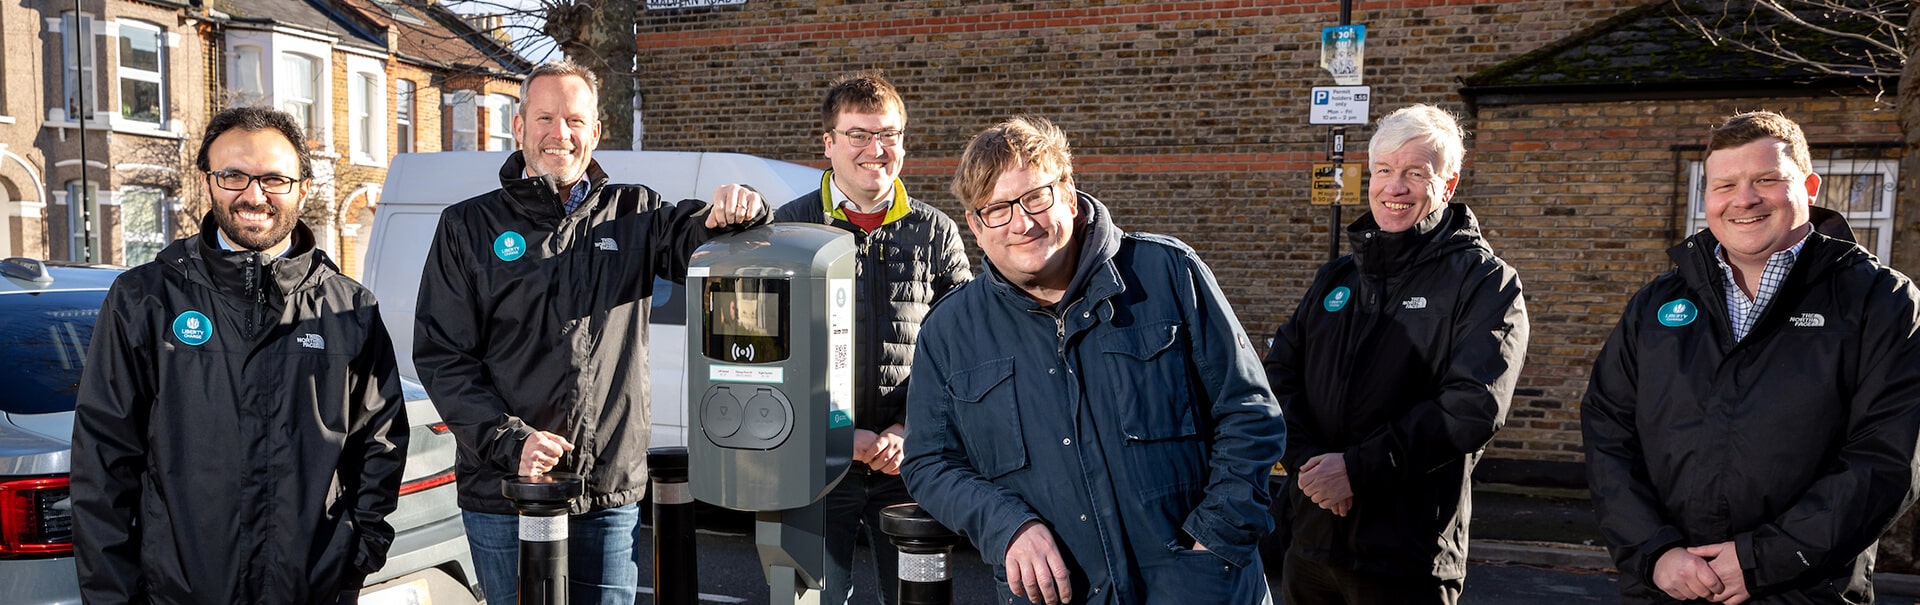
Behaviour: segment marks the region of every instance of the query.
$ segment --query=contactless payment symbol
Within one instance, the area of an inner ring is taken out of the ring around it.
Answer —
[[[210,339],[212,332],[211,321],[202,313],[190,310],[178,315],[171,326],[176,337],[184,344],[191,346],[200,346]]]
[[[508,231],[497,237],[493,245],[496,256],[504,261],[515,261],[526,253],[526,243],[524,237],[516,232]]]
[[[1332,290],[1323,300],[1323,306],[1327,312],[1337,312],[1341,310],[1350,302],[1351,296],[1351,290],[1343,285]]]
[[[1686,299],[1679,299],[1662,304],[1657,313],[1657,319],[1663,325],[1669,327],[1681,327],[1690,324],[1697,318],[1698,312],[1697,307],[1690,301]]]

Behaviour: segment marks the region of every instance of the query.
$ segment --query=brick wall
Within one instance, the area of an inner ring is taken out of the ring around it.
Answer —
[[[1338,22],[1335,2],[1026,2],[999,4],[925,0],[864,4],[759,0],[734,8],[646,12],[639,23],[646,148],[736,151],[820,165],[817,105],[828,81],[859,69],[883,69],[907,99],[910,120],[905,181],[912,192],[958,216],[946,186],[966,138],[1004,115],[1030,111],[1060,122],[1074,144],[1079,185],[1108,203],[1122,228],[1175,235],[1193,245],[1212,267],[1248,331],[1263,341],[1291,311],[1328,254],[1329,210],[1306,204],[1309,166],[1324,157],[1327,127],[1308,124],[1309,86],[1333,84],[1318,66],[1320,28]],[[1512,420],[1491,449],[1493,459],[1579,462],[1578,406],[1592,359],[1630,293],[1661,270],[1680,214],[1674,145],[1698,143],[1705,124],[1738,108],[1777,107],[1811,124],[1845,124],[1809,128],[1817,140],[1892,138],[1891,116],[1861,99],[1481,107],[1470,115],[1457,80],[1546,45],[1642,3],[1638,0],[1356,2],[1353,21],[1368,25],[1365,81],[1373,87],[1372,116],[1415,102],[1435,103],[1463,115],[1473,137],[1458,199],[1475,207],[1495,249],[1518,267],[1527,286],[1534,337]],[[1349,161],[1364,161],[1369,127],[1348,128]]]

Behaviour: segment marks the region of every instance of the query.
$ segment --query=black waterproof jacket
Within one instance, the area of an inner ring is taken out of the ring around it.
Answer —
[[[1596,363],[1582,409],[1583,435],[1593,501],[1619,573],[1625,603],[1672,602],[1650,581],[1654,562],[1668,549],[1733,541],[1750,591],[1759,603],[1871,603],[1874,597],[1869,580],[1877,540],[1914,498],[1916,439],[1920,429],[1920,289],[1851,242],[1816,233],[1807,240],[1782,286],[1744,340],[1734,341],[1725,301],[1725,281],[1713,255],[1718,241],[1703,230],[1668,252],[1676,267],[1635,294]]]
[[[833,226],[853,233],[857,243],[855,363],[855,426],[876,433],[906,420],[907,383],[915,345],[923,322],[935,301],[973,276],[957,226],[946,214],[904,194],[898,195],[885,223],[870,233],[842,217],[829,217],[822,191],[817,190],[782,205],[775,213],[775,222],[807,222]]]
[[[175,241],[154,260],[119,276],[99,312],[75,410],[72,471],[76,563],[82,597],[88,603],[332,604],[384,564],[395,531],[385,518],[396,507],[408,432],[393,349],[371,292],[337,272],[303,224],[293,233],[294,245],[282,258],[219,249],[214,220],[206,219],[200,235]]]
[[[1343,453],[1354,498],[1348,516],[1339,517],[1313,503],[1292,483],[1292,552],[1325,565],[1386,575],[1456,579],[1464,577],[1470,513],[1470,475],[1485,446],[1503,424],[1527,348],[1529,325],[1517,272],[1492,253],[1467,205],[1456,203],[1404,233],[1385,233],[1368,214],[1347,227],[1354,252],[1322,267],[1290,321],[1280,328],[1265,362],[1269,379],[1285,412],[1289,437],[1283,462],[1288,469],[1300,469],[1310,458],[1329,453]]]
[[[592,191],[572,213],[566,213],[551,177],[525,178],[523,154],[515,152],[499,170],[502,188],[450,206],[443,212],[424,267],[416,312],[414,361],[427,391],[460,444],[456,470],[461,508],[478,512],[513,515],[514,509],[501,493],[503,480],[516,474],[522,441],[537,429],[559,434],[576,446],[555,468],[586,477],[586,494],[574,503],[575,514],[639,502],[647,486],[646,454],[651,428],[648,329],[655,276],[683,283],[691,253],[717,233],[704,227],[709,205],[701,201],[664,202],[655,191],[639,185],[611,185],[596,161],[585,173]],[[738,230],[768,222],[765,212]]]

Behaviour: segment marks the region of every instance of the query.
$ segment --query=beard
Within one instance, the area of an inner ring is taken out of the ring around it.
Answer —
[[[264,251],[286,240],[298,222],[298,216],[287,216],[283,209],[267,204],[250,204],[235,200],[224,205],[210,199],[217,224],[230,242],[243,248],[256,251]],[[271,223],[265,227],[251,223],[243,225],[236,214],[240,210],[265,213],[272,217]]]

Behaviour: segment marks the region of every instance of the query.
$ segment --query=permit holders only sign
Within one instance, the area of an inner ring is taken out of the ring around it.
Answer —
[[[1370,86],[1331,86],[1329,87],[1313,87],[1310,108],[1310,124],[1368,124],[1370,97]]]

